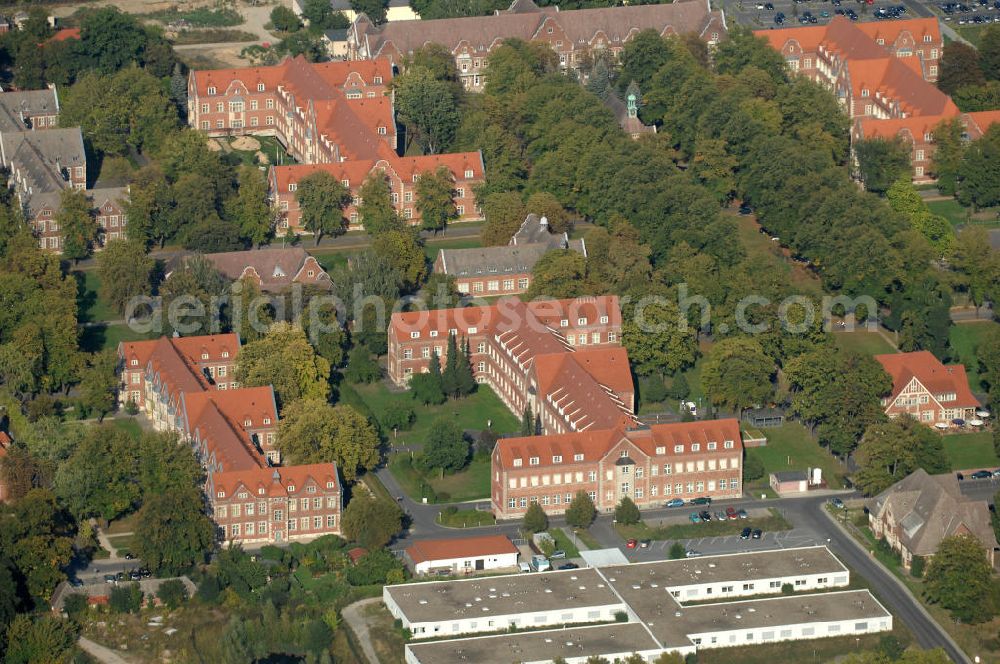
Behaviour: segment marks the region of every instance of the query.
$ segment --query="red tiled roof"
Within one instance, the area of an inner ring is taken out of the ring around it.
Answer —
[[[79,28],[66,28],[59,30],[43,43],[42,45],[55,42],[62,42],[71,39],[75,39],[79,40],[81,37],[81,32]]]
[[[327,483],[333,482],[335,489],[340,488],[336,465],[331,462],[305,465],[255,469],[214,473],[210,474],[210,482],[215,492],[223,491],[226,498],[238,492],[241,486],[253,495],[297,495],[305,492],[305,488],[313,482],[321,488],[325,489]],[[260,489],[264,489],[264,494],[260,494]],[[290,486],[296,490],[291,491]]]
[[[977,407],[981,405],[970,390],[964,365],[959,364],[945,366],[929,350],[915,352],[876,355],[875,359],[880,363],[893,380],[891,399],[895,399],[914,377],[933,395],[956,393],[956,400],[945,402],[944,406],[965,407]]]
[[[488,535],[458,539],[425,540],[418,541],[406,549],[407,556],[416,564],[428,561],[471,558],[503,554],[515,553],[519,551],[505,535]]]
[[[918,142],[923,142],[924,134],[932,134],[937,125],[951,116],[930,115],[904,118],[893,118],[883,119],[866,117],[858,119],[862,139],[879,137],[889,139],[902,135],[911,137]]]
[[[534,358],[534,370],[538,383],[538,393],[558,408],[566,420],[570,422],[575,430],[605,429],[614,427],[625,417],[634,419],[631,412],[632,403],[623,401],[624,397],[634,392],[634,388],[626,350],[620,347],[540,355]]]
[[[856,29],[862,32],[873,41],[881,38],[887,46],[893,44],[902,35],[908,33],[918,45],[922,43],[924,36],[930,35],[933,43],[941,43],[941,33],[938,18],[920,18],[877,22],[851,23]],[[833,20],[846,20],[841,17],[837,17]]]
[[[649,427],[627,429],[623,427],[558,434],[502,439],[497,442],[495,455],[503,468],[513,468],[514,459],[539,458],[540,466],[567,466],[576,463],[593,463],[603,458],[614,445],[624,438],[648,455],[655,456],[657,447],[665,447],[664,456],[679,456],[691,453],[690,446],[693,442],[704,445],[698,454],[707,451],[707,443],[714,442],[720,446],[716,450],[722,450],[724,441],[734,441],[734,448],[730,452],[739,454],[742,449],[739,422],[731,418],[727,419],[653,425]],[[674,451],[674,445],[685,445],[684,453]],[[552,456],[562,456],[562,462],[557,464],[552,463]],[[582,462],[573,460],[575,454],[583,454]]]
[[[362,557],[368,553],[368,550],[362,547],[354,547],[347,552],[348,557],[351,559],[352,563],[357,563]]]
[[[7,448],[14,442],[11,437],[6,431],[0,431],[0,457],[6,456],[7,452]]]
[[[187,392],[182,396],[186,431],[204,441],[209,452],[215,456],[215,460],[226,470],[241,470],[266,467],[266,461],[254,443],[249,429],[276,426],[278,417],[271,386],[221,391]],[[266,418],[271,424],[263,424]]]
[[[912,66],[897,58],[887,56],[879,59],[852,59],[847,62],[854,100],[859,103],[863,99],[862,90],[868,90],[871,98],[875,97],[877,93],[887,96],[891,100],[899,102],[900,110],[908,115],[957,115],[959,110],[949,97],[932,84],[924,80]]]
[[[979,130],[980,134],[984,133],[994,124],[1000,124],[1000,110],[989,111],[973,112],[965,114],[970,124],[974,125]]]

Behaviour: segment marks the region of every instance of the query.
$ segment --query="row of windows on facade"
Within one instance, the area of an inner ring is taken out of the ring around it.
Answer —
[[[539,503],[543,506],[550,506],[564,504],[570,504],[575,494],[571,493],[514,498],[508,498],[508,509],[527,508],[529,503]],[[663,485],[661,494],[659,485],[650,485],[649,490],[650,497],[677,495],[699,495],[706,491],[706,481],[698,481],[685,484],[679,483],[673,485],[667,484]],[[724,478],[717,481],[707,481],[708,492],[735,490],[739,489],[739,478]],[[641,487],[636,487],[633,492],[629,482],[624,482],[620,487],[619,497],[626,496],[641,499],[645,499],[645,489]],[[611,503],[617,499],[614,490],[610,490],[605,492],[606,502]],[[588,491],[591,500],[596,500],[596,491]]]
[[[337,527],[337,515],[326,515],[325,520],[323,516],[310,517],[304,517],[300,519],[290,519],[285,524],[288,531],[308,530],[333,529]],[[258,534],[263,535],[268,534],[268,522],[264,521],[254,522],[238,523],[219,526],[225,539],[231,539]]]
[[[249,492],[245,491],[242,491],[237,494],[237,499],[245,499],[249,498]],[[317,488],[315,485],[310,485],[306,487],[306,492],[312,494],[316,492]],[[226,494],[224,490],[216,491],[216,498],[225,498]],[[327,489],[335,489],[336,485],[333,481],[329,481],[325,484]],[[296,489],[295,485],[288,485],[286,490],[290,493],[294,493]],[[264,495],[266,491],[264,487],[258,487],[258,495]],[[266,503],[258,502],[258,507],[263,505]],[[283,500],[283,498],[279,498],[279,500]],[[290,501],[295,500],[290,498]]]
[[[219,505],[215,507],[215,517],[220,519],[227,518],[238,518],[242,515],[251,516],[256,514],[262,515],[267,513],[267,501],[262,501],[248,502],[244,504],[236,503],[229,505]],[[310,507],[314,510],[324,509],[324,497],[304,497],[297,500],[293,498],[288,499],[288,512],[309,511]],[[338,504],[338,498],[334,496],[327,496],[325,502],[327,508],[336,508]],[[238,495],[238,499],[248,499],[250,495],[246,492],[242,492]],[[312,486],[307,487],[307,493],[315,493],[316,487]],[[289,487],[292,491],[295,487]]]
[[[218,94],[217,86],[207,86],[207,95],[214,95]],[[266,92],[266,85],[263,83],[257,83],[256,88],[256,92]],[[380,76],[373,76],[373,84],[378,85],[383,84],[383,78]]]
[[[478,327],[468,327],[464,334],[471,335],[478,333]],[[421,338],[421,331],[410,331],[410,339],[417,339]],[[587,325],[589,319],[585,317],[578,317],[577,324],[581,326]],[[439,330],[429,330],[429,337],[434,338],[439,336]],[[560,327],[569,327],[569,319],[562,319],[560,322]],[[447,335],[458,335],[459,332],[457,328],[450,328]],[[609,317],[605,315],[600,317],[600,322],[606,325],[609,321]],[[482,353],[485,352],[485,344],[480,343],[478,352]]]
[[[569,472],[560,474],[512,478],[508,479],[508,489],[567,484],[584,483],[584,474],[581,470],[574,473]],[[732,459],[731,465],[727,459],[722,458],[717,465],[715,460],[710,460],[706,468],[704,461],[692,462],[686,462],[686,473],[722,470],[735,470],[739,468],[738,459]],[[593,483],[597,481],[597,471],[587,471],[587,483]],[[663,476],[669,476],[673,474],[671,464],[665,464],[663,468]],[[679,462],[675,470],[677,475],[685,473],[685,464]],[[642,467],[637,467],[635,475],[636,479],[642,479],[644,475]],[[609,469],[606,473],[606,480],[614,481],[614,471]],[[653,477],[658,477],[658,466],[653,466],[649,474]],[[622,467],[622,474],[628,476],[627,467]]]
[[[691,443],[689,451],[693,453],[701,451],[701,443]],[[678,444],[673,446],[674,453],[685,453],[685,444]],[[563,463],[563,455],[554,455],[550,458],[552,464]],[[706,443],[706,450],[711,451],[717,450],[717,442],[711,441]],[[535,466],[540,465],[540,457],[529,457],[529,466]],[[666,455],[666,446],[656,446],[655,455]],[[734,441],[728,440],[723,442],[723,449],[734,449]],[[671,474],[672,464],[663,464],[663,474]],[[523,458],[514,458],[513,467],[521,467],[523,463]],[[584,461],[584,455],[578,453],[573,456],[575,461]],[[622,451],[620,458],[629,458],[628,451]],[[657,466],[653,465],[652,475],[656,475]],[[637,467],[637,475],[641,476],[642,467]],[[622,466],[623,472],[628,472],[629,466]],[[687,462],[688,468],[696,462]],[[710,459],[710,463],[714,466],[715,459]]]

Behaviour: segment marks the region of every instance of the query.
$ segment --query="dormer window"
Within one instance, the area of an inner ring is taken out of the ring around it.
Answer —
[[[695,443],[691,445],[691,451],[694,452],[699,452],[700,450],[700,445],[699,443]]]
[[[716,449],[717,447],[717,443],[715,442],[709,442],[707,445],[707,449],[711,451]]]
[[[861,96],[866,98],[869,97],[869,90],[866,88],[861,90]]]
[[[138,360],[134,358],[131,361],[131,366],[138,366]]]
[[[734,445],[734,441],[724,441],[724,449],[733,449]]]
[[[376,84],[382,84],[383,80],[381,76],[375,76],[373,80],[375,85]]]
[[[682,445],[675,445],[674,448],[674,453],[683,453],[684,451],[684,446]]]
[[[587,318],[583,317],[580,317],[577,324],[582,326],[587,325]]]
[[[620,453],[620,458],[628,458],[629,456],[628,451],[626,450],[622,450]]]
[[[295,492],[295,490],[296,490],[294,485],[289,485],[288,488],[288,492]]]
[[[264,495],[265,491],[264,492],[264,488],[260,487],[262,488],[258,488],[258,495]]]
[[[560,322],[560,327],[568,327],[568,319],[562,319]]]
[[[265,84],[263,83],[258,83],[257,86],[257,92],[261,92],[265,91]]]
[[[263,419],[263,424],[266,425],[270,425],[271,423],[271,419],[266,417],[264,418]]]
[[[438,332],[437,330],[433,330],[431,331],[430,332],[430,337],[435,338],[438,336]]]
[[[335,486],[334,482],[330,481],[329,480],[326,484],[326,488],[328,489],[332,489],[336,487]]]
[[[584,460],[584,456],[582,453],[578,453],[574,455],[574,461],[582,461]]]
[[[212,86],[211,86],[207,88],[207,94],[210,95],[214,95],[218,92],[217,91],[216,87]]]
[[[204,351],[201,355],[201,359],[204,360],[208,360],[209,358],[209,354],[205,352]]]
[[[552,458],[552,463],[561,463],[562,461],[562,456],[560,455],[554,455]]]
[[[221,357],[224,358],[228,358],[229,356],[229,352],[224,350],[223,352],[222,350]]]
[[[880,45],[884,45],[884,43],[885,43],[883,38],[878,38],[877,40],[876,38],[876,43]]]
[[[288,192],[293,192],[297,190],[297,183],[289,183],[288,188]]]
[[[309,486],[308,486],[306,490],[308,494],[309,493],[312,494],[316,492],[316,487],[313,485]]]
[[[471,169],[466,169],[464,175],[465,179],[470,179],[474,177],[474,171]]]
[[[522,459],[518,458],[513,460],[513,466],[516,467],[521,467],[523,464]]]
[[[419,331],[415,331],[410,333],[410,338],[413,339],[419,339],[420,335]]]
[[[926,43],[931,43],[932,41],[932,36],[930,35],[924,35],[923,37],[923,41]]]
[[[344,179],[340,181],[345,188],[350,188],[350,180],[348,179]]]
[[[534,466],[535,466],[539,465],[540,461],[539,457],[530,457],[529,460],[529,465]]]
[[[663,455],[666,453],[665,450],[665,446],[657,446],[655,452],[658,455]]]
[[[476,327],[469,327],[467,333],[470,334],[477,334],[478,332],[478,328]]]
[[[249,427],[252,425],[252,421],[249,419],[245,419],[244,422],[244,427]]]
[[[217,492],[217,497],[219,498],[223,498],[225,497],[225,493],[224,491],[221,491]]]
[[[386,135],[387,131],[385,126],[380,126],[377,131],[379,135]]]

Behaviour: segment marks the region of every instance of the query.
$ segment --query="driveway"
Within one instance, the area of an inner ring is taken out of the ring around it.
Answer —
[[[345,607],[341,613],[343,618],[356,637],[361,646],[369,664],[380,664],[377,654],[372,646],[368,623],[364,617],[363,612],[366,607],[382,602],[381,597],[361,600]]]

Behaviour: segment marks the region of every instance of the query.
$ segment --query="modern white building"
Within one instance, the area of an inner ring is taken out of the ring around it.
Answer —
[[[547,662],[558,654],[572,664],[596,655],[612,659],[638,652],[650,661],[663,652],[693,653],[700,648],[740,646],[771,642],[890,631],[893,616],[866,590],[808,594],[801,592],[847,587],[850,573],[824,546],[708,557],[482,579],[386,586],[383,596],[388,609],[418,639],[499,631],[511,628],[543,628],[576,623],[576,627],[520,633],[410,643],[405,651],[408,664]],[[738,599],[768,593],[780,596],[772,598]],[[798,592],[781,595],[786,583]],[[584,628],[578,623],[596,623]]]
[[[517,568],[519,551],[505,535],[489,535],[485,536],[456,539],[422,540],[416,542],[405,550],[405,559],[417,576],[440,572],[448,574],[469,574],[478,572]]]

